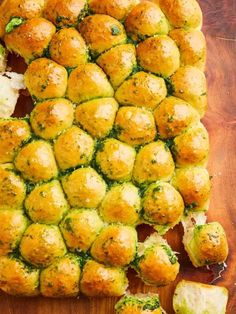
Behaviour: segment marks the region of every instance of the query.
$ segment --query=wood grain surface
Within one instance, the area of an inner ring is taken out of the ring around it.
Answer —
[[[215,283],[219,285],[225,286],[229,289],[230,295],[227,314],[236,314],[236,0],[201,0],[200,3],[204,13],[204,31],[207,37],[208,49],[207,75],[209,88],[209,110],[203,121],[210,133],[211,150],[209,166],[210,173],[213,177],[213,189],[208,221],[220,221],[226,230],[230,246],[230,254],[227,262],[228,268]],[[97,314],[114,314],[114,305],[118,299],[113,298],[107,299],[90,299],[82,297],[78,300],[74,299],[48,299],[39,297],[30,299],[26,298],[15,298],[0,293],[0,314]],[[214,272],[205,268],[195,269],[191,265],[181,243],[182,233],[182,228],[179,226],[166,235],[174,250],[180,252],[181,273],[174,284],[160,289],[144,286],[133,271],[129,272],[130,284],[130,291],[134,293],[139,292],[158,292],[163,306],[167,313],[172,314],[172,296],[176,283],[182,278],[198,281],[205,283],[210,283],[214,277]],[[16,116],[24,116],[31,108],[31,101],[23,94],[16,110]],[[12,57],[9,64],[15,69],[23,71],[24,66],[20,58]],[[139,232],[141,240],[151,231],[141,226]]]

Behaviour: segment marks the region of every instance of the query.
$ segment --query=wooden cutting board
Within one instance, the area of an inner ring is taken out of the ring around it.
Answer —
[[[230,246],[230,254],[227,262],[228,268],[215,283],[227,287],[230,293],[230,297],[227,314],[236,314],[236,14],[236,0],[199,0],[204,13],[204,31],[207,37],[208,51],[207,73],[209,89],[209,110],[203,121],[210,133],[211,151],[209,166],[209,171],[213,178],[213,189],[209,214],[209,221],[218,220],[226,230]],[[104,299],[90,299],[82,297],[78,300],[74,299],[66,299],[26,298],[15,298],[0,293],[0,314],[103,314],[113,314],[116,298]],[[181,272],[174,284],[159,289],[143,285],[133,271],[129,273],[131,293],[144,292],[158,292],[163,306],[167,313],[172,314],[172,295],[177,282],[182,278],[198,281],[205,283],[210,283],[214,277],[213,271],[205,268],[196,270],[191,265],[181,243],[182,233],[182,228],[179,226],[167,235],[168,240],[175,251],[180,252],[179,258],[181,266]],[[17,116],[23,116],[32,108],[30,99],[22,95],[15,114]],[[15,69],[21,72],[26,68],[21,59],[11,56],[10,65]],[[140,240],[144,238],[150,231],[146,228],[139,227]]]

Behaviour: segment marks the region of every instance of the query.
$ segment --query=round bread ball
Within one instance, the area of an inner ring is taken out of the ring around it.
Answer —
[[[211,184],[208,171],[202,167],[193,167],[189,166],[191,167],[187,167],[181,168],[176,170],[175,174],[172,180],[172,183],[176,189],[180,192],[184,200],[186,209],[192,210],[197,211],[195,210],[206,211],[208,208],[211,189]]]
[[[136,154],[135,149],[115,139],[111,138],[106,140],[102,142],[98,149],[96,156],[96,162],[100,169],[105,175],[108,179],[119,181],[126,181],[131,179],[135,158]]]
[[[171,96],[163,100],[158,106],[154,112],[154,116],[155,118],[156,124],[160,138],[166,139],[175,137],[179,135],[184,131],[192,124],[200,120],[200,116],[199,116],[197,111],[189,104],[182,99]]]
[[[208,133],[206,129],[203,124],[199,122],[191,127],[186,131],[181,134],[174,139],[174,146],[171,148],[175,156],[176,162],[178,166],[199,165],[205,165],[208,159],[209,151],[209,138]]]
[[[136,230],[132,227],[128,226],[116,225],[111,225],[104,228],[98,236],[94,242],[91,248],[91,254],[93,258],[102,263],[107,264],[112,266],[123,267],[129,265],[134,259],[136,254],[137,238],[137,234]]]
[[[13,162],[15,156],[17,152],[20,148],[23,143],[28,141],[29,140],[31,136],[30,132],[30,128],[28,124],[25,120],[10,119],[8,120],[0,119],[0,135],[1,133],[0,140],[0,163],[6,163]]]
[[[30,267],[25,264],[20,260],[13,257],[7,256],[0,256],[0,289],[8,294],[15,296],[35,296],[39,294],[38,285],[39,287],[39,269],[37,269]]]
[[[84,40],[77,30],[73,28],[65,28],[58,31],[53,37],[50,43],[49,52],[52,60],[65,67],[73,68],[87,63],[88,58],[88,54],[86,45]]]
[[[179,48],[180,52],[180,56],[181,66],[185,66],[187,65],[194,66],[198,68],[203,71],[205,70],[206,58],[206,42],[204,34],[200,31],[196,30],[193,30],[187,31],[183,29],[173,29],[169,34],[169,35],[176,43]]]
[[[168,19],[171,25],[175,28],[196,29],[200,29],[202,25],[202,12],[200,7],[197,1],[195,0],[159,0],[159,4],[161,8],[164,12]]]
[[[30,225],[24,234],[20,244],[20,252],[23,258],[28,262],[33,265],[37,267],[46,267],[53,263],[56,259],[65,255],[66,253],[66,247],[59,229],[57,226],[52,225],[36,224],[38,223]]]
[[[115,127],[117,131],[117,135],[120,140],[128,144],[133,146],[146,144],[153,141],[157,135],[154,117],[152,113],[148,110],[144,108],[130,107],[122,107],[118,111],[115,122]]]
[[[53,178],[57,177],[58,173],[56,162],[54,156],[53,151],[50,144],[44,141],[40,140],[35,140],[28,144],[23,147],[19,152],[16,157],[15,162],[15,166],[18,171],[20,171],[24,179],[34,182],[45,181],[49,180]]]
[[[137,65],[136,58],[136,50],[134,45],[130,44],[125,44],[114,47],[100,55],[96,62],[100,67],[101,67],[108,77],[114,89],[117,89],[130,75]]]
[[[164,35],[149,38],[142,42],[137,46],[137,57],[140,64],[144,69],[151,72],[163,77],[168,77],[175,73],[178,68],[179,68],[180,64],[180,54],[177,46],[175,42],[168,36]]]
[[[43,56],[56,30],[55,26],[49,21],[45,19],[40,17],[36,17],[25,21],[24,23],[14,29],[9,33],[5,34],[4,40],[7,48],[15,53],[20,55],[28,63],[35,59]]]
[[[113,89],[106,76],[104,72],[97,65],[92,63],[87,64],[79,67],[72,71],[70,75],[68,80],[67,97],[72,101],[77,104],[91,100],[95,98],[113,97],[114,93]]]
[[[169,181],[174,173],[175,165],[170,151],[164,142],[159,140],[149,144],[141,148],[137,154],[134,166],[133,175],[133,179],[136,183],[140,184],[154,182],[158,180]]]
[[[109,297],[114,296],[118,297],[124,294],[126,290],[128,285],[128,281],[124,270],[119,268],[105,266],[92,260],[88,260],[83,269],[82,275],[80,283],[80,289],[83,294],[87,296],[94,297]]]
[[[130,11],[139,1],[137,0],[106,0],[100,1],[102,0],[89,0],[89,6],[90,10],[94,13],[101,14],[106,14],[111,16],[118,20],[124,20],[127,15]]]
[[[54,150],[56,159],[60,169],[65,170],[79,166],[87,165],[92,160],[94,151],[94,142],[90,135],[85,132],[76,126],[73,126],[67,130],[62,134],[58,138],[54,144]]]
[[[24,75],[25,79],[25,83],[31,95],[34,100],[42,100],[50,98],[59,98],[64,96],[66,91],[67,85],[67,72],[65,68],[58,64],[53,61],[46,58],[41,58],[32,62],[28,67]]]
[[[158,104],[165,98],[167,94],[167,90],[164,79],[148,73],[142,72],[138,72],[129,79],[124,82],[118,89],[115,96],[119,104],[132,106],[143,107],[151,109],[155,109]]]
[[[84,103],[77,106],[75,114],[75,119],[77,124],[78,124],[92,136],[92,137],[100,139],[106,137],[112,130],[115,119],[116,113],[118,109],[118,104],[114,98],[102,98],[98,99],[95,99]]]
[[[136,42],[144,40],[149,37],[156,35],[167,35],[169,31],[169,24],[165,16],[161,10],[158,5],[149,1],[143,1],[136,6],[132,10],[128,15],[125,21],[125,28],[128,34],[132,39],[132,40]]]
[[[73,124],[74,116],[74,111],[73,104],[66,99],[59,98],[57,99],[52,99],[41,102],[36,105],[31,113],[30,120],[31,125],[33,130],[36,135],[45,139],[54,139],[58,135],[64,130],[68,128]]]
[[[112,17],[107,15],[99,14],[89,16],[85,17],[79,26],[79,30],[91,52],[92,56],[96,57],[97,56],[107,50],[117,45],[124,44],[127,39],[126,35],[125,30],[122,24]]]
[[[67,247],[72,251],[84,251],[84,252],[88,251],[103,227],[104,226],[103,222],[99,216],[97,211],[93,209],[73,209],[68,213],[60,224],[60,228],[66,243]]]
[[[115,185],[108,191],[99,208],[99,212],[104,221],[111,223],[121,223],[129,225],[136,225],[139,221],[139,215],[141,208],[141,202],[138,189],[133,184],[129,183],[124,183],[120,185]]]
[[[87,6],[87,1],[85,0],[47,0],[46,5],[44,11],[44,17],[52,22],[59,28],[74,26],[76,26],[78,23],[84,16],[86,12]]]
[[[26,218],[21,210],[0,210],[0,256],[5,255],[7,255],[12,252],[16,249],[27,226],[28,222]]]
[[[184,100],[193,106],[199,113],[202,118],[206,112],[207,106],[207,89],[206,78],[203,72],[197,68],[192,66],[186,66],[178,69],[175,74],[171,78],[171,84],[172,82],[174,92],[173,95]]]
[[[34,189],[27,197],[25,201],[25,207],[28,214],[32,221],[44,224],[53,224],[57,225],[60,222],[67,211],[69,206],[64,196],[64,194],[59,181],[53,180],[51,182],[37,186]]]
[[[63,188],[67,196],[69,202],[72,207],[85,208],[94,208],[98,207],[104,197],[106,193],[106,186],[105,182],[99,174],[92,168],[81,168],[76,170],[69,175],[62,178],[62,182]]]
[[[42,270],[40,277],[40,290],[43,296],[48,297],[76,297],[79,293],[79,283],[81,271],[80,266],[80,260],[77,255],[69,254],[61,258],[56,261],[46,269]]]

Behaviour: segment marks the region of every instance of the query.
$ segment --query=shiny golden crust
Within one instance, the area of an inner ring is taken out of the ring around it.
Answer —
[[[165,98],[167,94],[167,90],[164,79],[155,76],[155,75],[142,72],[138,72],[129,79],[125,81],[119,88],[116,92],[115,96],[120,105],[130,105],[134,106],[147,108],[151,109],[155,109],[158,104]]]
[[[29,126],[27,122],[23,120],[16,120],[12,119],[6,120],[0,119],[0,135],[1,133],[0,140],[0,163],[6,163],[13,162],[15,155],[20,148],[23,143],[29,140],[31,135]]]
[[[40,281],[40,290],[43,296],[50,297],[76,297],[79,293],[79,283],[81,271],[80,266],[80,262],[77,256],[69,254],[61,258],[54,263],[50,266],[41,272]]]
[[[44,101],[37,104],[31,113],[30,120],[31,125],[33,130],[36,135],[45,139],[53,139],[57,136],[63,131],[71,126],[73,122],[74,118],[74,110],[73,105],[69,100],[63,99],[58,99],[53,99]]]
[[[155,35],[167,35],[169,31],[169,24],[165,16],[161,10],[158,5],[149,1],[143,1],[133,8],[133,9],[128,15],[125,21],[125,28],[129,36],[136,42],[141,41],[147,38],[147,37],[151,37]]]
[[[27,226],[27,220],[22,211],[18,210],[0,210],[0,256],[5,255],[7,255],[12,252],[16,249]]]
[[[114,91],[107,78],[104,72],[97,65],[92,63],[87,64],[79,67],[73,70],[69,77],[68,81],[67,96],[69,99],[77,104],[90,100],[97,98],[110,97],[114,96]]]
[[[37,186],[35,188],[27,197],[25,201],[25,207],[28,214],[32,221],[45,224],[58,224],[62,219],[64,215],[67,211],[69,207],[67,202],[64,196],[63,191],[59,182],[54,180],[49,183]]]
[[[103,222],[100,218],[96,210],[92,209],[72,209],[65,217],[61,223],[60,228],[66,243],[67,247],[72,251],[88,251],[95,240],[97,236],[103,227],[104,226]]]
[[[142,42],[137,46],[137,57],[139,62],[142,67],[146,70],[164,77],[168,77],[175,73],[175,71],[179,68],[180,64],[180,54],[177,46],[173,40],[169,37],[165,35],[158,36],[149,38]]]
[[[106,185],[104,181],[100,175],[92,168],[81,168],[76,170],[71,174],[62,178],[62,182],[63,188],[67,196],[69,203],[74,207],[83,208],[96,208],[100,204],[106,193]]]
[[[114,98],[101,98],[86,102],[76,107],[75,117],[76,123],[80,125],[92,136],[96,138],[103,138],[107,136],[110,132],[112,130],[117,110],[118,110],[118,104]]]
[[[4,36],[4,40],[7,48],[17,54],[23,57],[27,63],[28,63],[35,59],[43,56],[56,30],[55,26],[49,21],[43,18],[39,17],[38,18],[34,18],[27,20],[23,24],[19,26],[9,33]]]
[[[198,68],[190,66],[186,66],[178,69],[175,74],[171,78],[171,82],[173,86],[174,91],[173,95],[180,98],[184,100],[193,106],[199,113],[202,118],[207,108],[207,91],[206,78],[203,72],[198,69]]]
[[[161,138],[166,139],[175,137],[180,134],[184,131],[193,123],[199,121],[200,117],[198,115],[197,111],[190,105],[182,99],[171,96],[163,100],[159,105],[154,112],[154,115],[158,132]]]
[[[73,126],[67,130],[62,134],[57,139],[54,144],[54,151],[56,159],[60,169],[64,170],[75,167],[89,164],[93,157],[94,149],[94,142],[91,136],[76,126]]]
[[[58,227],[53,225],[35,224],[31,224],[28,228],[24,234],[20,244],[20,252],[22,256],[26,261],[35,266],[40,267],[46,267],[53,263],[56,259],[65,255],[66,253],[66,247],[65,245]]]
[[[66,91],[67,85],[67,72],[65,68],[59,65],[53,61],[46,58],[41,58],[32,62],[27,69],[25,73],[25,83],[32,97],[35,99],[41,100],[51,98],[59,98],[64,96]]]
[[[121,223],[129,225],[136,225],[139,221],[139,215],[141,208],[141,202],[138,189],[130,183],[125,183],[123,184],[114,186],[108,191],[99,208],[99,212],[103,219],[105,221],[109,223]]]
[[[41,140],[37,140],[30,143],[24,146],[18,153],[14,162],[17,170],[20,171],[24,179],[34,182],[45,181],[49,180],[56,177],[58,173],[57,167],[53,152],[51,145],[46,142]]]
[[[115,122],[115,127],[117,131],[117,135],[120,140],[128,144],[133,146],[146,144],[153,141],[155,138],[157,133],[156,130],[154,118],[152,113],[148,110],[144,108],[130,107],[123,107],[118,110]]]
[[[91,248],[91,254],[94,259],[102,263],[107,264],[113,266],[121,267],[128,266],[132,262],[135,257],[136,253],[137,238],[137,234],[136,230],[132,227],[128,226],[116,225],[111,225],[104,228],[98,236],[94,242]]]
[[[105,266],[94,261],[90,260],[85,265],[82,273],[82,277],[80,283],[80,289],[82,293],[88,296],[100,296],[98,297],[107,296],[120,296],[124,294],[127,287],[128,283],[124,270],[120,269],[121,268],[109,267]]]
[[[80,23],[79,30],[85,41],[92,55],[96,56],[117,45],[124,44],[127,38],[123,25],[115,19],[107,15],[95,14],[87,17]]]
[[[31,267],[26,266],[21,260],[11,257],[7,256],[2,256],[0,259],[0,286],[1,290],[11,295],[16,296],[35,296],[39,294],[38,286],[39,284],[39,269],[35,269]]]
[[[117,140],[112,138],[106,140],[99,145],[96,157],[96,162],[98,166],[105,176],[111,180],[120,181],[127,181],[131,179],[134,164],[136,153],[134,149],[128,145]]]
[[[175,165],[170,151],[164,142],[159,140],[149,144],[141,148],[138,153],[135,162],[133,174],[133,180],[138,184],[149,183],[154,182],[158,180],[169,181],[174,173]]]
[[[106,52],[99,56],[99,58],[95,62],[101,67],[108,77],[114,89],[117,89],[129,76],[137,65],[136,58],[136,50],[134,45],[130,44],[123,44],[110,49]]]
[[[59,64],[66,67],[76,67],[87,63],[88,58],[88,54],[86,45],[84,40],[77,30],[73,28],[66,28],[58,31],[53,37],[50,43],[49,52],[52,59]]]

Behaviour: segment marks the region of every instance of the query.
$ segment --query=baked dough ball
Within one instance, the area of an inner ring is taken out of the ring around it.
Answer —
[[[58,31],[53,37],[50,43],[49,52],[52,59],[59,64],[65,67],[73,68],[81,65],[87,63],[88,58],[88,54],[86,45],[84,40],[77,30],[73,28],[65,28]]]
[[[25,201],[25,207],[28,214],[32,221],[45,224],[58,224],[62,219],[69,207],[64,195],[63,191],[59,182],[55,180],[51,181],[51,182],[37,186],[35,188],[27,197]]]
[[[126,35],[125,30],[122,24],[112,17],[107,15],[99,14],[88,16],[80,23],[79,30],[85,41],[90,50],[91,54],[95,57],[107,50],[115,46],[125,43],[127,39]]]
[[[204,168],[200,167],[187,167],[179,169],[176,169],[175,175],[173,178],[172,183],[182,196],[184,200],[186,209],[197,211],[196,210],[206,211],[208,208],[211,189],[211,185],[208,171]]]
[[[132,175],[133,168],[136,154],[135,149],[126,144],[119,141],[115,139],[111,138],[104,141],[99,147],[98,151],[96,155],[96,162],[100,169],[105,175],[108,179],[119,181],[123,181],[130,180]]]
[[[111,225],[104,228],[98,236],[94,242],[91,248],[91,254],[93,258],[100,262],[108,265],[121,267],[128,266],[134,259],[136,254],[137,238],[137,234],[136,230],[132,227],[128,226],[116,225]]]
[[[139,221],[139,213],[141,209],[141,202],[139,194],[139,190],[133,184],[129,183],[124,183],[120,185],[115,185],[108,191],[99,208],[99,212],[104,221],[111,223],[121,223],[129,225],[136,225]]]
[[[181,66],[189,65],[194,66],[198,68],[203,71],[205,70],[206,58],[206,42],[204,34],[200,31],[196,30],[193,30],[187,31],[183,29],[173,29],[169,34],[169,35],[176,43],[179,48],[180,52],[180,56]]]
[[[154,140],[157,134],[155,124],[154,117],[152,113],[148,110],[144,108],[130,107],[123,107],[118,110],[115,122],[115,127],[117,131],[117,135],[120,140],[126,143],[134,146],[146,144]]]
[[[84,103],[76,107],[75,118],[76,122],[93,137],[100,139],[105,137],[109,134],[113,127],[114,122],[117,110],[118,110],[118,104],[114,98],[103,98],[99,99],[95,99]]]
[[[24,120],[9,119],[9,120],[0,119],[0,135],[1,133],[0,140],[0,163],[6,163],[13,162],[15,155],[20,148],[23,143],[29,140],[31,135],[30,133],[30,129],[28,123]]]
[[[90,10],[94,13],[101,14],[106,14],[111,16],[118,20],[124,20],[124,19],[132,8],[140,1],[136,0],[102,0],[104,1],[98,0],[89,0],[89,6]]]
[[[26,194],[26,188],[23,180],[19,176],[14,173],[13,169],[9,169],[5,168],[2,166],[0,166],[0,196],[1,194],[0,201],[0,210],[9,209],[11,210],[18,209],[22,208],[23,204]]]
[[[80,266],[80,261],[77,255],[69,254],[59,259],[50,266],[42,271],[40,278],[40,290],[43,296],[48,297],[76,297],[79,293],[79,283],[81,271]]]
[[[158,180],[169,181],[174,173],[175,165],[170,151],[164,142],[159,140],[149,144],[141,148],[137,154],[134,167],[133,174],[133,179],[136,183],[140,184],[154,182]]]
[[[56,177],[58,173],[56,162],[54,156],[53,151],[50,144],[44,141],[40,140],[35,140],[28,144],[23,147],[19,152],[16,157],[15,162],[15,166],[18,171],[20,171],[24,179],[34,182],[45,181],[49,180]]]
[[[40,224],[31,224],[28,228],[24,234],[20,244],[20,252],[22,256],[26,261],[35,266],[40,267],[46,267],[53,263],[56,259],[65,255],[66,253],[66,247],[65,245],[59,229],[57,226]]]
[[[83,294],[91,297],[96,296],[103,297],[120,296],[124,294],[128,285],[128,281],[124,270],[115,267],[111,267],[105,266],[92,260],[88,260],[83,269],[82,276],[80,283],[80,289]]]
[[[51,98],[59,98],[64,96],[66,91],[67,85],[67,72],[65,68],[58,64],[53,61],[46,58],[41,58],[32,62],[27,69],[24,76],[25,78],[25,83],[33,99],[41,100]]]
[[[72,251],[88,251],[99,233],[104,225],[98,214],[96,210],[92,209],[73,209],[67,214],[60,225],[60,228],[66,243],[67,247]]]
[[[149,38],[142,42],[137,46],[137,57],[140,64],[144,69],[151,72],[159,75],[163,77],[168,77],[175,73],[175,71],[179,68],[180,64],[180,54],[177,46],[175,42],[169,37],[165,35],[158,36]]]
[[[62,182],[63,188],[67,196],[69,202],[71,206],[81,208],[96,208],[100,204],[106,193],[106,185],[104,181],[100,175],[92,168],[81,168],[76,170],[72,173],[62,178]]]
[[[44,14],[45,18],[49,20],[55,24],[59,28],[72,26],[76,26],[78,23],[84,16],[86,12],[87,6],[87,1],[85,0],[47,0],[46,5],[44,10]]]
[[[76,126],[73,126],[67,130],[62,134],[58,138],[54,144],[54,150],[56,159],[60,169],[65,170],[79,166],[85,165],[89,164],[93,157],[94,149],[94,142],[90,135],[85,132]]]
[[[62,98],[52,99],[41,102],[37,104],[31,113],[30,120],[32,128],[35,134],[45,139],[54,139],[58,135],[64,130],[68,128],[73,124],[74,116],[74,111],[73,104],[69,101]]]
[[[96,98],[113,97],[114,93],[113,89],[108,80],[104,72],[97,65],[92,63],[87,64],[79,67],[72,71],[69,77],[68,82],[67,95],[69,99],[77,104]]]
[[[167,90],[164,79],[148,73],[142,72],[138,72],[129,79],[124,82],[119,88],[116,93],[115,96],[120,105],[130,105],[139,107],[143,107],[151,109],[155,109],[158,104],[165,98],[167,94]]]
[[[130,44],[123,44],[110,49],[102,54],[95,62],[101,67],[108,77],[114,89],[117,89],[131,74],[137,65],[136,58],[136,50],[134,45]]]
[[[33,60],[37,58],[42,57],[50,42],[56,30],[55,26],[49,21],[45,19],[40,17],[36,17],[26,21],[22,24],[14,29],[9,33],[4,36],[4,40],[6,45],[9,50],[14,52],[14,53],[18,54],[25,59],[26,63],[30,63]]]
[[[0,289],[8,294],[15,296],[35,296],[39,294],[38,285],[39,287],[39,270],[33,268],[26,265],[20,260],[13,257],[7,256],[2,256],[0,259]]]
[[[205,113],[207,108],[207,91],[206,78],[203,72],[197,68],[192,66],[186,66],[178,69],[175,74],[171,78],[171,84],[172,82],[174,92],[173,95],[180,98],[184,100],[193,106],[199,113],[202,118]]]
[[[149,1],[143,1],[133,8],[131,12],[128,15],[125,22],[125,27],[127,34],[131,37],[133,41],[137,42],[146,39],[147,37],[151,37],[155,35],[167,35],[169,31],[169,24],[165,16],[161,10],[158,5]]]
[[[171,96],[163,100],[158,106],[154,112],[154,116],[155,118],[156,124],[160,138],[166,139],[175,137],[185,131],[189,126],[195,122],[199,121],[200,117],[195,109],[189,104],[182,99]]]
[[[5,255],[7,255],[15,250],[17,247],[25,230],[27,227],[27,223],[28,223],[26,218],[21,210],[0,210],[0,240],[1,238],[0,245],[0,256]]]

